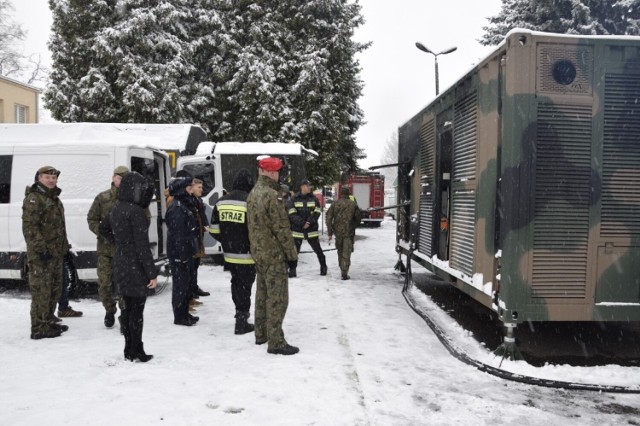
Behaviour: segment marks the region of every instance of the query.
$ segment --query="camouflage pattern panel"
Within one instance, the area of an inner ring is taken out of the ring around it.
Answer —
[[[411,197],[411,210],[419,219],[419,230],[413,235],[407,221],[398,223],[399,243],[417,242],[416,259],[480,302],[497,311],[504,322],[539,321],[561,321],[640,320],[640,201],[640,106],[640,37],[585,37],[523,32],[513,32],[490,56],[399,129],[399,159],[412,159],[413,177],[404,170],[405,187],[399,186],[399,197]],[[418,140],[419,157],[414,149]]]
[[[48,252],[55,257],[61,257],[69,251],[69,244],[67,239],[63,204],[58,197],[60,190],[56,188],[49,190],[35,182],[31,187],[27,187],[23,204],[22,226],[27,248],[27,254],[30,262],[41,262],[36,254]]]
[[[525,33],[512,35],[513,42],[507,52],[505,109],[503,114],[504,130],[501,171],[505,218],[501,226],[501,314],[505,321],[563,321],[640,320],[640,295],[639,270],[632,260],[640,258],[639,230],[640,197],[636,189],[640,181],[640,145],[637,100],[640,96],[640,38],[559,37]]]
[[[250,193],[247,199],[247,221],[251,246],[251,252],[256,262],[266,264],[282,263],[286,261],[297,260],[297,253],[291,232],[289,218],[282,199],[278,197],[279,184],[266,177],[261,175],[255,186]]]

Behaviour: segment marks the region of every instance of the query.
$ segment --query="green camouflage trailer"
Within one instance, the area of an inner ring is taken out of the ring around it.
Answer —
[[[408,163],[399,170],[399,201],[411,201],[398,225],[397,251],[407,254],[414,247],[413,259],[498,313],[503,322],[514,324],[526,321],[640,321],[640,37],[563,35],[514,30],[494,52],[399,129],[399,161]]]

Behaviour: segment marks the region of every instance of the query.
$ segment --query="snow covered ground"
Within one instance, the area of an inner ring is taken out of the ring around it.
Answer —
[[[85,316],[64,321],[71,329],[59,338],[34,341],[29,339],[29,299],[11,294],[0,295],[0,425],[404,425],[507,424],[530,425],[640,425],[640,396],[557,390],[509,382],[480,372],[458,361],[446,351],[421,318],[408,307],[401,293],[402,279],[392,268],[398,258],[394,251],[395,221],[385,221],[380,229],[359,229],[350,281],[340,281],[336,251],[328,251],[329,276],[321,277],[314,253],[302,253],[297,278],[290,281],[290,303],[284,325],[286,339],[302,351],[289,357],[266,354],[266,346],[255,346],[253,334],[238,336],[233,335],[234,311],[229,288],[229,274],[216,265],[200,267],[200,285],[213,293],[197,311],[202,320],[193,328],[172,325],[170,289],[148,299],[145,313],[144,348],[156,357],[147,364],[126,362],[122,357],[123,339],[116,328],[106,330],[102,324],[104,312],[100,302],[86,299],[72,305]],[[605,367],[583,368],[548,366],[539,369],[513,362],[510,369],[536,370],[551,377],[594,382],[613,373],[616,384],[640,383],[639,368]],[[492,362],[461,329],[460,337],[483,361]],[[425,309],[438,310],[424,298]],[[311,251],[306,242],[301,250]]]

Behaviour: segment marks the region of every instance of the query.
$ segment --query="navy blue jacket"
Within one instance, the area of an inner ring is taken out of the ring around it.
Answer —
[[[173,182],[170,188],[171,194],[174,198],[166,213],[166,222],[168,230],[167,243],[167,253],[169,260],[173,261],[186,262],[192,260],[199,250],[198,238],[201,234],[200,228],[196,214],[196,210],[192,196],[186,193],[186,186],[191,183],[186,180]]]

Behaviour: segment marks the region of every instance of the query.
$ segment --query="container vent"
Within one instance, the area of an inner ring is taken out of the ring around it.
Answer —
[[[422,187],[420,192],[419,211],[420,211],[419,218],[420,224],[418,240],[418,251],[431,257],[432,253],[433,229],[433,191],[435,167],[435,122],[433,119],[422,124],[420,136],[421,143],[420,147],[421,183]]]
[[[602,174],[602,199],[601,236],[606,238],[625,237],[640,237],[640,74],[606,74],[605,81],[604,136]]]
[[[477,94],[474,92],[459,100],[455,105],[454,149],[453,179],[456,181],[475,179],[476,175],[476,157],[477,135]]]
[[[532,298],[557,298],[572,299],[585,297],[587,278],[587,266],[591,172],[591,148],[592,116],[590,106],[576,106],[539,104],[538,110],[537,135],[535,157],[535,207],[532,276]]]
[[[475,195],[476,163],[477,137],[477,92],[474,91],[455,102],[454,111],[453,172],[451,212],[451,233],[450,262],[452,267],[461,271],[470,276],[473,274],[476,199]]]
[[[469,276],[473,276],[473,261],[474,247],[475,225],[475,191],[453,191],[452,210],[453,216],[452,220],[451,233],[450,263],[453,268],[461,271]]]
[[[575,94],[592,95],[593,58],[593,50],[591,46],[573,46],[549,44],[540,43],[538,47],[537,92],[556,94]]]

